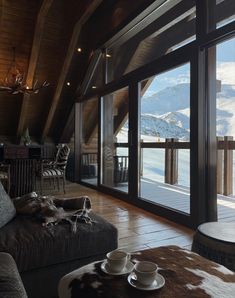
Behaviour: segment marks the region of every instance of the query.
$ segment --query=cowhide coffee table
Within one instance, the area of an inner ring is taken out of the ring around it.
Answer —
[[[66,275],[60,280],[59,287],[59,298],[94,298],[98,297],[107,298],[127,298],[142,297],[180,298],[184,297],[197,298],[206,298],[210,297],[217,298],[235,298],[235,273],[229,270],[223,266],[208,260],[188,250],[175,246],[167,246],[141,251],[137,255],[133,255],[132,261],[139,260],[145,260],[155,262],[159,267],[159,273],[165,278],[165,285],[159,289],[155,290],[141,290],[130,285],[127,279],[129,274],[116,276],[104,273],[101,269],[102,261],[92,263],[74,271]]]

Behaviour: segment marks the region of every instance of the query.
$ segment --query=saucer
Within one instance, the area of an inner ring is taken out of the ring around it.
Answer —
[[[162,275],[157,273],[156,278],[152,284],[150,285],[144,285],[140,283],[136,280],[136,276],[135,273],[131,273],[128,277],[127,279],[129,284],[133,287],[137,289],[144,290],[148,291],[155,290],[162,288],[165,284],[165,280],[163,276]]]
[[[105,260],[101,265],[101,270],[107,274],[114,275],[122,275],[127,274],[133,271],[134,267],[134,264],[130,261],[128,261],[126,265],[123,269],[122,271],[118,272],[113,272],[112,269],[111,271],[107,262],[107,260]]]

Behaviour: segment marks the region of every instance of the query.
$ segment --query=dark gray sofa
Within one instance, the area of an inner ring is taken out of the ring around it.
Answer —
[[[64,223],[49,227],[43,227],[40,222],[29,217],[20,215],[15,216],[12,220],[0,229],[0,252],[7,252],[13,257],[16,263],[29,298],[52,298],[57,296],[57,286],[60,278],[67,273],[77,268],[90,262],[104,258],[105,254],[109,251],[117,248],[117,229],[112,225],[96,214],[90,212],[90,217],[96,222],[92,224],[78,223],[78,228],[76,233],[72,232],[70,224]]]
[[[0,297],[3,298],[27,298],[27,294],[26,293],[15,262],[11,255],[10,255],[6,253],[0,253]]]

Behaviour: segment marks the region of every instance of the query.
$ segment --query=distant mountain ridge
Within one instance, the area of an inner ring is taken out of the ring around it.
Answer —
[[[190,86],[187,82],[183,84],[179,84],[172,87],[168,87],[150,96],[146,97],[144,96],[141,101],[141,113],[144,114],[149,114],[160,115],[170,112],[168,111],[175,112],[189,107],[190,90]]]
[[[152,136],[159,136],[163,138],[172,138],[170,137],[178,138],[182,140],[189,140],[190,116],[189,104],[190,100],[190,83],[185,83],[183,84],[179,84],[175,86],[166,88],[150,96],[142,98],[141,105],[141,134]],[[221,92],[217,92],[217,135],[223,136],[226,135],[235,135],[235,86],[226,84],[221,85]]]
[[[184,140],[189,140],[189,131],[183,128],[165,120],[157,117],[153,115],[143,114],[145,115],[141,115],[141,134],[145,135],[149,135],[158,137],[171,138],[173,137],[178,138]]]

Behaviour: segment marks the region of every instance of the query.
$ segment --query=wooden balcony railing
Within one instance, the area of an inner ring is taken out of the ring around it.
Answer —
[[[226,196],[233,194],[233,150],[235,150],[235,142],[231,136],[226,136],[222,137],[217,137],[217,193],[222,194]],[[143,151],[145,148],[160,149],[165,149],[165,175],[164,182],[170,184],[178,184],[178,149],[190,149],[190,142],[179,142],[179,140],[175,138],[169,138],[162,142],[141,142],[141,175],[143,175]],[[115,143],[115,148],[128,148],[128,143]]]

